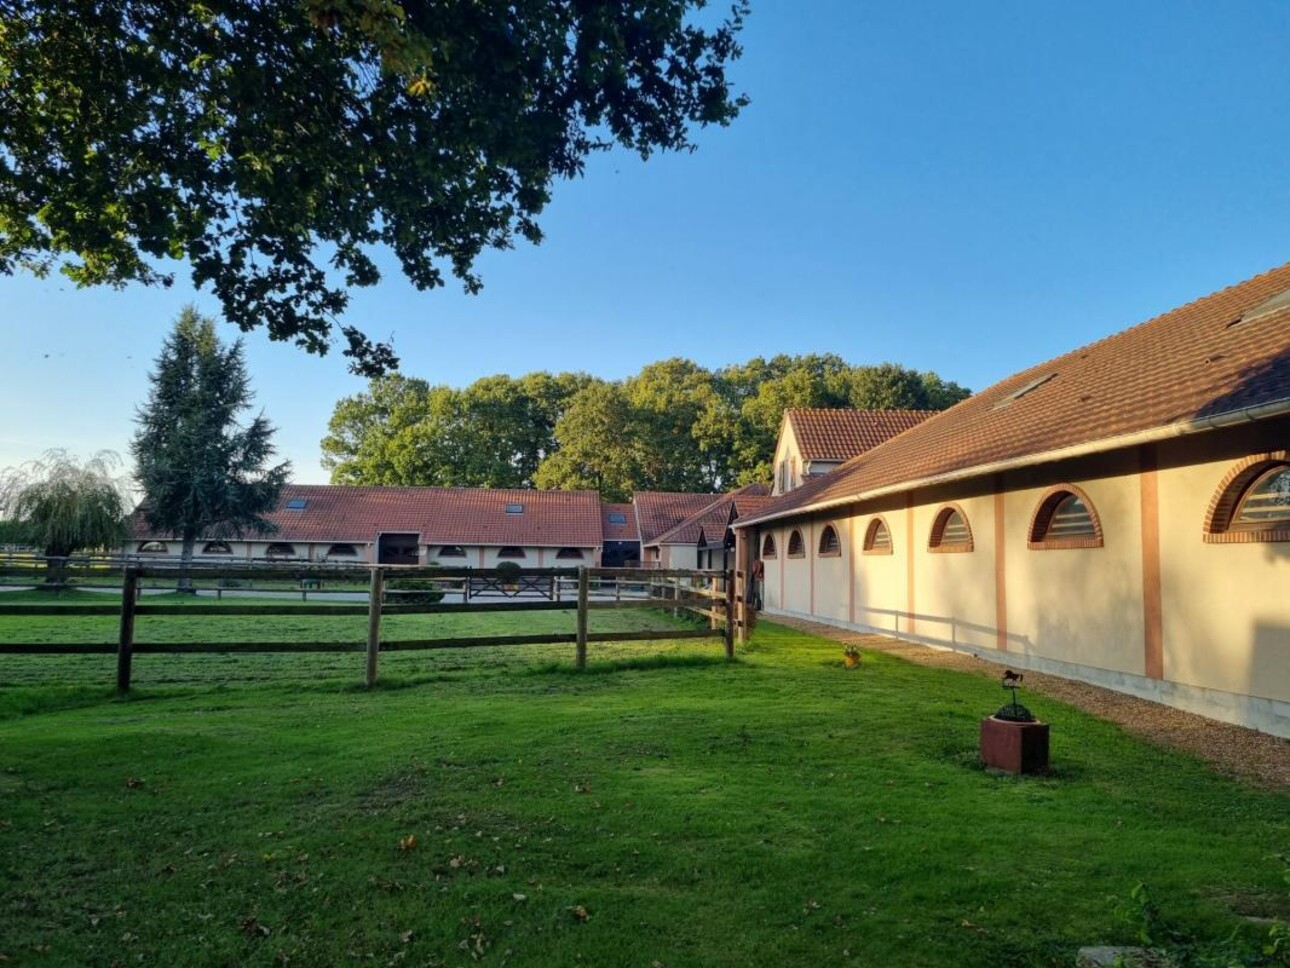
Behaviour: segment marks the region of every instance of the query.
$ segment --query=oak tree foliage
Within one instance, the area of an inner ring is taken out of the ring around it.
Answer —
[[[731,92],[725,70],[736,57],[746,0],[738,0],[724,20],[699,13],[703,0],[0,0],[0,272],[60,270],[80,285],[171,284],[179,262],[189,265],[194,285],[213,289],[229,322],[323,354],[339,334],[355,371],[371,377],[397,364],[391,347],[336,319],[346,310],[349,288],[376,285],[381,275],[374,253],[390,251],[413,286],[423,290],[441,286],[450,272],[473,294],[482,284],[472,266],[483,250],[542,239],[537,220],[556,180],[577,176],[590,153],[620,145],[645,157],[658,150],[692,150],[695,127],[729,124],[745,101]]]
[[[372,380],[366,391],[337,402],[323,443],[324,462],[335,483],[595,489],[607,500],[625,500],[637,489],[708,492],[771,479],[773,453],[784,410],[791,407],[851,407],[865,409],[943,409],[966,397],[969,391],[936,375],[891,364],[852,365],[833,354],[794,356],[781,355],[710,370],[682,358],[655,362],[622,381],[607,381],[582,374],[532,373],[519,378],[494,375],[461,390],[399,375]]]

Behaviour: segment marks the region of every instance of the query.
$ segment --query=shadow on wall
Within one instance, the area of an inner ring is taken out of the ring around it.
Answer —
[[[998,629],[995,625],[970,622],[954,615],[943,615],[916,611],[913,615],[916,636],[948,645],[990,649],[996,649]],[[907,634],[909,630],[909,613],[905,610],[856,605],[857,622],[885,632]],[[1009,650],[1027,653],[1033,652],[1033,645],[1028,635],[1008,633],[1007,638]]]
[[[1290,702],[1290,627],[1284,624],[1267,622],[1255,622],[1253,629],[1246,692],[1251,695],[1274,699],[1284,702]]]
[[[1234,389],[1215,398],[1195,412],[1193,416],[1199,418],[1221,415],[1271,401],[1290,398],[1290,348],[1263,361],[1242,370],[1239,376],[1240,382]]]

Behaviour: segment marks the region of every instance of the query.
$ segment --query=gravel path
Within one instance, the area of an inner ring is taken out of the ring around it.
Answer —
[[[1127,731],[1206,760],[1222,773],[1264,786],[1290,788],[1290,741],[1247,728],[1228,724],[1098,686],[1028,670],[1024,673],[1026,687],[1124,727]],[[921,665],[954,669],[997,679],[1001,666],[966,653],[941,650],[878,635],[852,632],[828,625],[779,616],[768,616],[766,620],[869,650],[884,652]]]

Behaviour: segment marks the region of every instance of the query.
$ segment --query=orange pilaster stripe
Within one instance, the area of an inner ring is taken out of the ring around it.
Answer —
[[[848,620],[850,624],[855,625],[855,603],[854,599],[855,585],[855,546],[856,518],[853,514],[848,520]]]
[[[1005,500],[1001,479],[996,476],[994,499],[994,522],[997,648],[1001,651],[1008,651],[1007,623],[1006,551],[1005,516]]]
[[[814,531],[815,525],[814,521],[810,521],[807,528],[808,542],[806,549],[809,563],[808,577],[809,591],[809,612],[813,617],[815,614],[815,562],[817,549],[814,540]]]
[[[915,549],[916,545],[914,531],[914,493],[908,492],[906,503],[907,563],[907,632],[914,633],[916,624],[915,615]]]
[[[1148,445],[1140,450],[1140,482],[1142,542],[1144,638],[1144,667],[1146,677],[1156,679],[1163,679],[1163,622],[1157,460],[1155,447]]]

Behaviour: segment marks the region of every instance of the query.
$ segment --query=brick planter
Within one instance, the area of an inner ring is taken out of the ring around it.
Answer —
[[[986,767],[1014,774],[1047,772],[1049,765],[1049,725],[1041,722],[1024,723],[1001,720],[992,716],[982,720],[980,735],[981,760]]]

